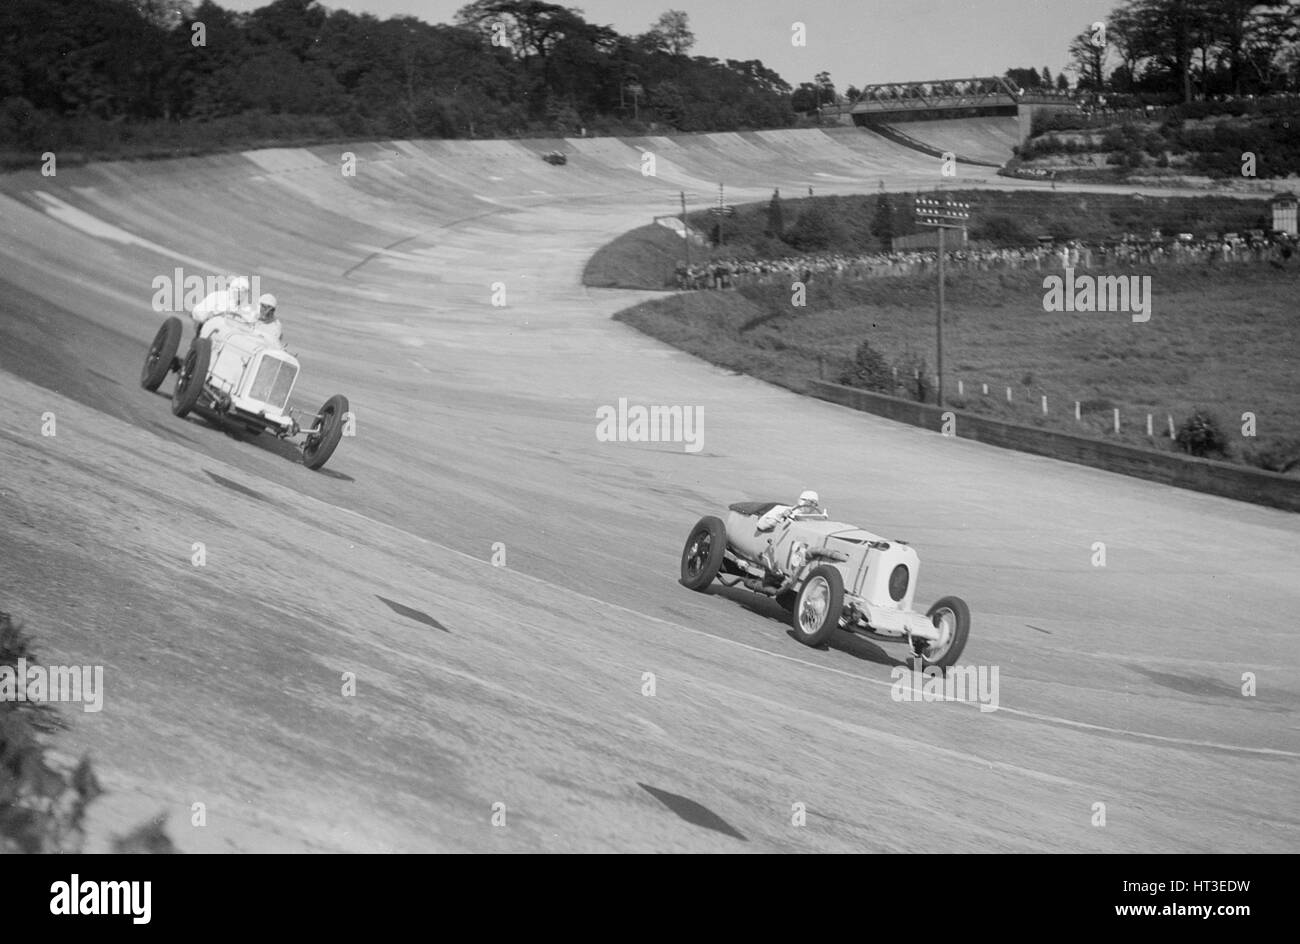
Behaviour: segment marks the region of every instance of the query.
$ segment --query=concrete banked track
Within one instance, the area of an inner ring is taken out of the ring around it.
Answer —
[[[1297,851],[1300,673],[1297,517],[902,427],[717,370],[609,319],[644,294],[583,289],[582,264],[608,238],[674,209],[679,188],[706,202],[724,179],[731,202],[807,192],[850,192],[938,183],[938,162],[854,130],[618,141],[405,143],[264,152],[147,164],[107,164],[5,178],[0,213],[0,606],[26,621],[45,663],[105,666],[104,710],[72,711],[60,750],[90,753],[109,792],[92,810],[92,846],[160,812],[181,850]],[[889,673],[904,653],[844,636],[820,652],[793,641],[780,608],[736,593],[692,594],[677,584],[680,547],[694,520],[739,499],[785,498],[816,487],[834,516],[913,543],[923,556],[918,603],[958,593],[974,611],[965,661],[1000,668],[999,708],[892,701]],[[289,345],[305,363],[295,402],[311,409],[335,391],[349,395],[358,424],[322,474],[305,470],[289,451],[171,416],[167,399],[139,389],[140,360],[162,316],[150,310],[151,280],[175,268],[255,274],[278,296]],[[596,441],[596,409],[621,399],[704,408],[704,448]],[[657,178],[641,175],[641,147],[656,152]],[[570,163],[552,168],[539,154],[562,145]],[[356,177],[340,173],[341,150],[356,153]],[[1242,673],[1256,673],[1258,695],[1241,695]],[[190,825],[195,802],[205,803],[207,826]],[[343,673],[356,673],[356,696],[342,696]],[[1094,542],[1106,543],[1106,567],[1093,567]]]

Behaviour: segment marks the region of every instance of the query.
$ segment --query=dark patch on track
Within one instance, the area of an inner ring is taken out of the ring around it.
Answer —
[[[1237,699],[1241,697],[1240,688],[1211,677],[1186,676],[1154,671],[1135,664],[1128,667],[1144,676],[1153,683],[1181,693],[1199,697],[1214,696]]]
[[[404,605],[388,599],[382,596],[376,595],[378,599],[398,614],[422,624],[427,625],[445,632],[450,633],[448,629],[427,613]]]
[[[213,481],[222,486],[259,501],[270,501],[264,495],[235,481],[225,478],[210,471],[205,469],[205,472]]]
[[[1045,634],[1052,635],[1051,631],[1040,628],[1031,624],[1024,624],[1029,628]]]
[[[747,842],[747,838],[715,813],[694,800],[638,782],[639,786],[686,822]]]

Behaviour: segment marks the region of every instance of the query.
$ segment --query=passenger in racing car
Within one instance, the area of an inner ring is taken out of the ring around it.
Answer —
[[[257,322],[253,326],[253,332],[279,347],[284,347],[282,327],[276,316],[277,301],[274,295],[268,293],[260,296],[259,301],[259,313]]]

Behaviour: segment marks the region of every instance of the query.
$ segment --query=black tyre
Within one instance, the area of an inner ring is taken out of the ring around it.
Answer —
[[[936,626],[946,629],[943,640],[927,645],[919,654],[925,664],[945,668],[954,665],[961,655],[968,638],[970,623],[970,616],[967,604],[961,598],[949,596],[936,601],[929,609],[927,615]]]
[[[206,382],[211,358],[211,341],[207,338],[196,338],[183,360],[172,397],[172,412],[179,417],[186,417],[198,402]]]
[[[682,555],[680,583],[689,589],[702,592],[713,582],[722,567],[726,546],[726,530],[722,520],[714,516],[705,516],[693,527],[685,543]]]
[[[827,642],[838,626],[843,609],[844,589],[840,573],[832,566],[823,564],[816,567],[807,575],[797,594],[792,614],[792,624],[797,638],[806,645],[816,647]]]
[[[166,319],[159,329],[150,347],[141,372],[141,386],[151,392],[156,391],[171,369],[183,332],[182,322],[175,315]]]
[[[349,411],[349,401],[339,394],[328,399],[317,414],[317,432],[309,436],[303,446],[303,461],[305,466],[313,471],[323,467],[332,455],[338,445],[341,438],[346,415]]]

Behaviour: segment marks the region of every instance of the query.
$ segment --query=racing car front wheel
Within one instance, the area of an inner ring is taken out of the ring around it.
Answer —
[[[821,565],[814,568],[805,579],[796,596],[792,614],[792,622],[797,638],[806,645],[816,647],[828,641],[838,626],[843,609],[844,593],[843,581],[839,571],[829,565]]]
[[[726,530],[722,520],[714,516],[707,516],[700,519],[688,535],[682,554],[680,583],[690,589],[701,593],[711,584],[719,572],[723,563],[726,546]]]
[[[970,616],[967,604],[959,597],[944,597],[932,605],[926,614],[941,632],[941,639],[926,645],[919,654],[926,664],[944,668],[954,665],[964,649],[969,632]]]
[[[172,412],[179,417],[186,417],[196,405],[206,383],[211,357],[211,339],[199,337],[195,339],[182,364],[172,396]]]
[[[346,414],[350,411],[347,399],[339,394],[328,399],[317,414],[316,432],[308,436],[302,448],[304,465],[309,469],[317,470],[324,466],[335,450],[341,438]]]
[[[166,319],[159,329],[149,349],[141,374],[141,383],[143,388],[151,392],[156,391],[169,372],[183,333],[183,327],[179,318],[172,316]]]

